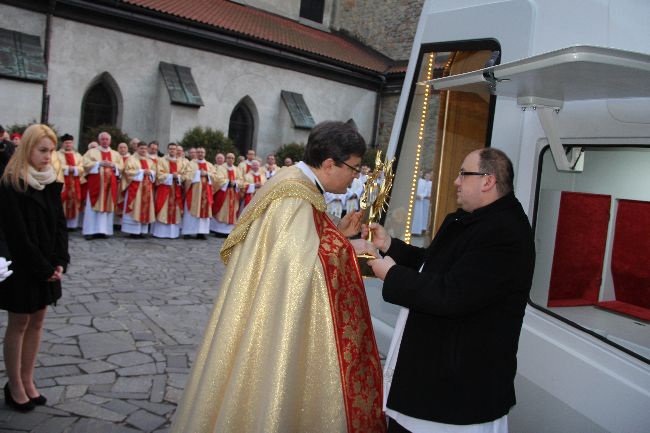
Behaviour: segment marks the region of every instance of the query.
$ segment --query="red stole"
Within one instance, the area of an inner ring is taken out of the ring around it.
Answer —
[[[75,157],[73,152],[64,152],[65,159],[69,169],[68,175],[64,176],[64,186],[61,195],[65,215],[66,219],[73,219],[77,217],[80,211],[82,198],[80,180],[79,176],[74,176],[74,167],[76,167]]]
[[[253,193],[246,193],[245,198],[245,207],[249,204],[256,192],[256,191],[251,192]],[[254,183],[255,184],[257,184],[261,182],[261,177],[259,173],[253,175]]]
[[[143,181],[132,181],[127,188],[128,194],[126,208],[126,213],[131,213],[133,210],[133,204],[137,196],[138,189],[142,184],[140,213],[139,217],[133,214],[133,219],[142,223],[146,224],[150,223],[150,207],[152,206],[153,188],[153,184],[148,174],[143,174]],[[142,169],[147,170],[149,169],[148,163],[145,159],[141,159],[140,164]]]
[[[228,207],[228,215],[226,224],[234,224],[236,220],[237,209],[236,206],[238,199],[237,194],[234,187],[229,186],[236,182],[235,167],[231,170],[226,169],[228,174],[229,184],[225,191],[221,190],[217,191],[213,205],[213,215],[215,218],[227,199]]]
[[[343,236],[325,213],[313,209],[315,225],[320,238],[319,257],[324,270],[327,285],[338,355],[343,395],[346,411],[348,433],[386,432],[385,420],[382,410],[382,368],[380,363],[363,282],[353,248],[345,236]]]
[[[156,215],[158,215],[165,205],[167,203],[167,221],[160,221],[166,224],[174,224],[181,223],[177,221],[176,212],[176,207],[180,208],[181,215],[183,211],[183,206],[181,188],[173,178],[171,185],[159,185],[157,189],[155,208]],[[169,160],[170,174],[177,174],[177,162]]]
[[[99,169],[101,173],[95,174],[87,174],[87,180],[88,190],[92,206],[95,206],[100,195],[100,191],[104,191],[104,202],[101,208],[103,212],[109,212],[109,201],[111,197],[113,205],[115,205],[117,201],[117,180],[112,167],[104,167],[100,166]],[[111,151],[105,152],[100,150],[102,161],[112,162]]]
[[[210,218],[210,213],[213,201],[212,187],[208,182],[207,176],[200,176],[201,188],[201,192],[199,212],[199,218]],[[193,192],[191,187],[187,192],[186,197],[188,205],[188,210],[192,205],[192,198]],[[199,170],[208,171],[207,162],[197,162],[198,168]]]

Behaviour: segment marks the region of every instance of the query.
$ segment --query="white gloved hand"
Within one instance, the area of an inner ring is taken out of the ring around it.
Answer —
[[[9,261],[5,261],[7,260],[3,257],[0,257],[0,282],[4,280],[12,274],[14,272],[11,270],[9,270],[9,266],[13,262]]]

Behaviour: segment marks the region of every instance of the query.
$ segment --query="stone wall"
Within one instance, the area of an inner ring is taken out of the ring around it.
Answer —
[[[411,47],[424,0],[393,0],[387,1],[365,0],[337,0],[335,15],[332,27],[338,30],[345,32],[389,57],[396,60],[404,60],[409,58]]]

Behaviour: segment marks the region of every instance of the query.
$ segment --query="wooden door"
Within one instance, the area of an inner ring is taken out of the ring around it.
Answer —
[[[436,146],[440,151],[437,175],[434,171],[432,198],[432,213],[430,233],[435,234],[447,214],[457,209],[456,192],[454,181],[466,155],[472,151],[485,147],[487,143],[487,134],[490,116],[490,95],[462,92],[441,92],[437,140]],[[461,51],[455,53],[448,64],[444,75],[453,75],[482,68],[493,52],[484,50],[471,52]]]

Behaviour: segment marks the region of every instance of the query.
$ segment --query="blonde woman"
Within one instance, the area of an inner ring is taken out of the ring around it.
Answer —
[[[46,400],[35,387],[33,375],[47,306],[56,302],[61,296],[61,280],[69,260],[66,224],[61,201],[61,183],[56,182],[56,173],[52,165],[57,137],[47,125],[34,124],[27,128],[0,181],[0,227],[4,232],[6,245],[12,260],[13,274],[0,284],[0,308],[8,311],[8,320],[4,341],[4,359],[8,380],[4,388],[5,403],[14,409],[23,412],[31,411],[37,405],[44,405]]]

